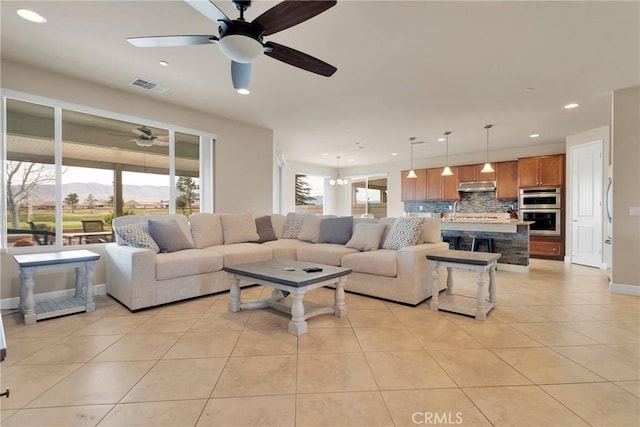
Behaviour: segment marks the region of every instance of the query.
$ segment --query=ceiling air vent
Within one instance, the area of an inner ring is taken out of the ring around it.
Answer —
[[[130,82],[130,85],[158,93],[162,93],[166,92],[169,88],[168,87],[158,83],[152,82],[148,80],[141,78],[136,78]]]

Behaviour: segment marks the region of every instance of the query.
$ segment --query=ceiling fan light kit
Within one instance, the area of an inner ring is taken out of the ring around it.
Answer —
[[[327,77],[333,75],[337,69],[331,65],[309,55],[286,46],[271,42],[263,43],[263,36],[267,36],[297,25],[335,6],[337,0],[319,1],[284,1],[275,5],[250,23],[244,19],[244,12],[252,5],[250,0],[234,0],[233,3],[240,12],[240,18],[232,20],[211,1],[193,0],[184,0],[191,6],[217,26],[219,37],[214,35],[184,35],[133,37],[126,40],[135,47],[162,47],[218,44],[221,50],[232,62],[231,70],[233,86],[239,93],[247,94],[251,75],[251,64],[264,54],[280,61],[304,70]]]

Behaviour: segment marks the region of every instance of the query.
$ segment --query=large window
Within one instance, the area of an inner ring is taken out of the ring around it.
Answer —
[[[302,213],[323,214],[324,208],[324,192],[325,178],[320,176],[315,176],[303,174],[295,174],[295,211],[298,213]]]
[[[12,98],[3,98],[6,109],[6,131],[3,139],[2,150],[5,166],[3,175],[4,211],[7,226],[3,231],[2,246],[55,244],[62,245],[93,243],[111,240],[111,220],[116,216],[138,214],[194,213],[201,211],[201,186],[212,189],[214,183],[201,180],[201,171],[204,166],[207,177],[212,177],[213,136],[136,120],[117,119],[106,114],[91,114],[79,108],[64,108],[55,106],[53,101],[48,105]],[[99,241],[82,235],[88,223],[100,226]],[[205,194],[205,210],[212,211],[212,195]]]

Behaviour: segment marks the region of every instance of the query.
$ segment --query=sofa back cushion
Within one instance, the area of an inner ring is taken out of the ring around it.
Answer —
[[[191,215],[189,218],[191,228],[191,232],[196,248],[200,249],[205,247],[221,245],[224,243],[222,224],[220,217],[220,214],[206,213],[197,213]]]
[[[259,236],[257,232],[257,227],[251,211],[243,214],[222,214],[221,218],[223,233],[224,244],[242,243],[249,242],[255,242],[259,240]]]
[[[270,215],[271,217],[271,222],[275,233],[277,238],[280,239],[284,238],[284,234],[286,221],[286,216],[281,214],[274,213]]]
[[[422,232],[419,239],[417,243],[419,244],[426,243],[438,243],[442,241],[441,234],[441,220],[438,218],[424,218],[422,224]]]
[[[345,216],[347,217],[329,218],[324,218],[321,220],[318,241],[320,243],[331,243],[344,245],[351,239],[353,226],[353,216]]]

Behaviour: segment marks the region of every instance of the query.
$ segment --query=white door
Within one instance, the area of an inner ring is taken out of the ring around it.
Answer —
[[[602,260],[602,241],[603,207],[602,203],[603,175],[602,158],[603,140],[593,142],[572,147],[570,152],[571,158],[571,224],[572,228],[571,261],[573,263],[596,267],[600,267]]]

